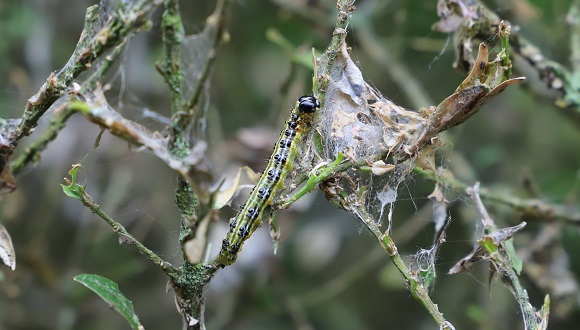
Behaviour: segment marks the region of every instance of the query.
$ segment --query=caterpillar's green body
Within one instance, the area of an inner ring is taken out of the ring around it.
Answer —
[[[220,266],[230,265],[235,261],[243,243],[261,224],[263,211],[273,200],[275,192],[284,182],[286,176],[290,169],[298,151],[297,146],[304,138],[311,126],[315,111],[320,105],[318,100],[312,96],[302,96],[298,100],[291,114],[270,158],[267,166],[246,202],[241,208],[236,217],[230,220],[230,230],[227,236],[223,241],[217,260]]]

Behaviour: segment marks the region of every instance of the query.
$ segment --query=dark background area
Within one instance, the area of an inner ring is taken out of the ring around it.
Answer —
[[[0,274],[0,329],[128,329],[126,322],[88,289],[73,281],[75,274],[95,273],[116,281],[133,304],[146,329],[177,329],[182,326],[163,273],[127,246],[120,246],[111,229],[77,201],[64,196],[59,185],[73,164],[82,163],[80,180],[99,205],[156,253],[177,265],[182,258],[178,242],[179,216],[174,204],[176,175],[152,155],[132,152],[127,144],[105,132],[99,148],[92,148],[100,130],[80,116],[74,116],[56,140],[46,149],[38,166],[30,166],[16,178],[20,188],[0,201],[0,220],[11,234],[17,257],[16,272],[3,267]],[[290,209],[277,213],[282,229],[282,243],[274,256],[266,227],[259,230],[246,244],[237,264],[218,273],[207,290],[206,318],[208,329],[436,329],[434,322],[404,286],[403,280],[380,247],[351,214],[336,209],[318,191]],[[329,44],[335,15],[333,1],[263,1],[247,0],[234,3],[228,29],[231,40],[221,47],[207,96],[209,100],[208,133],[216,173],[231,170],[248,161],[257,172],[262,169],[294,98],[311,90],[311,72],[301,66],[289,92],[291,100],[280,99],[280,87],[289,74],[290,64],[284,51],[266,38],[266,30],[275,29],[296,46],[321,51]],[[460,154],[464,158],[440,157],[440,165],[450,166],[467,182],[481,181],[484,186],[508,195],[526,197],[520,184],[523,176],[533,177],[548,202],[578,204],[580,128],[551,104],[550,100],[536,90],[535,75],[516,71],[515,76],[525,75],[529,82],[508,89],[464,124],[451,130],[446,155]],[[452,44],[447,35],[431,31],[431,25],[437,21],[436,0],[358,1],[348,41],[366,80],[399,105],[415,110],[414,96],[384,66],[376,62],[359,40],[357,24],[371,24],[375,43],[390,53],[393,65],[403,67],[436,104],[452,93],[466,75],[451,68],[454,57]],[[28,97],[34,95],[48,76],[67,62],[82,29],[85,9],[95,1],[59,0],[0,1],[0,115],[4,118],[20,118]],[[453,221],[438,259],[438,278],[431,296],[445,316],[458,329],[522,329],[520,313],[514,299],[500,283],[488,287],[488,267],[482,264],[469,274],[445,275],[451,266],[471,250],[478,217],[464,195],[455,195],[450,210]],[[169,117],[169,93],[153,64],[161,58],[160,11],[153,18],[154,28],[132,39],[118,68],[105,79],[113,86],[107,96],[111,104],[126,117],[138,120],[150,129],[162,129],[160,122],[147,117],[144,108]],[[531,39],[549,57],[567,65],[570,43],[565,17],[570,1],[486,1],[501,16],[520,26],[521,34]],[[433,244],[429,196],[434,184],[414,175],[401,184],[395,215],[393,236],[401,254],[409,256]],[[251,159],[239,158],[234,147],[241,129],[270,129],[272,141],[265,150],[247,152]],[[183,1],[182,12],[187,33],[199,33],[215,1]],[[577,227],[566,225],[562,236],[573,273],[578,274],[580,267],[580,241]],[[549,329],[572,329],[580,320],[577,302],[566,315],[558,315],[555,305]],[[513,226],[523,221],[520,213],[489,203],[489,210],[500,226]],[[213,226],[210,237],[215,253],[233,210],[224,209],[221,223]],[[545,294],[523,275],[522,279],[534,306],[539,307]],[[34,134],[20,144],[17,155],[44,130],[51,116],[49,111]],[[525,219],[531,222],[521,236],[530,238],[539,226],[537,219]],[[339,283],[335,291],[319,291],[328,283]]]

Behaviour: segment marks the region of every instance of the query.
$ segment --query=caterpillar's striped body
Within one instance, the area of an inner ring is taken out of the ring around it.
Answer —
[[[241,208],[236,217],[230,220],[230,230],[227,237],[223,240],[221,250],[217,259],[221,267],[234,263],[244,241],[259,227],[264,209],[271,204],[275,191],[282,185],[287,174],[291,168],[293,160],[298,152],[296,146],[303,139],[311,125],[316,110],[320,105],[319,101],[313,96],[302,96],[298,100],[291,114],[270,158],[267,166],[246,202]]]

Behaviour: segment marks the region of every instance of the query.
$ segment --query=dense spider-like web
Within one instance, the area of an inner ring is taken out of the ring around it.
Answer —
[[[307,160],[315,173],[318,166],[330,163],[343,153],[353,166],[332,178],[328,184],[333,189],[322,188],[328,198],[354,214],[370,229],[390,233],[393,222],[393,211],[395,203],[400,197],[398,191],[400,184],[408,179],[418,155],[414,146],[420,141],[427,125],[425,117],[416,112],[407,110],[393,103],[364,81],[361,71],[350,58],[345,43],[333,64],[330,77],[318,77],[322,80],[329,80],[316,128],[310,133],[309,149],[303,152],[302,167],[309,165],[303,163]],[[411,267],[418,277],[423,278],[425,283],[432,283],[434,276],[434,265],[439,244],[435,243],[430,249],[422,249],[412,257]],[[323,56],[316,65],[323,67],[328,62]]]

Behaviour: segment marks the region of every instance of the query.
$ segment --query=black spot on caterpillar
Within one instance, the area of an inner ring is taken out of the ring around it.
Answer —
[[[235,261],[243,243],[261,224],[261,217],[264,210],[272,201],[276,190],[282,185],[287,174],[291,169],[293,160],[297,153],[297,146],[302,140],[312,125],[313,115],[320,106],[319,100],[312,96],[302,96],[298,100],[276,145],[267,166],[247,200],[242,206],[236,217],[231,219],[229,233],[223,241],[218,258],[220,266],[230,265]]]

